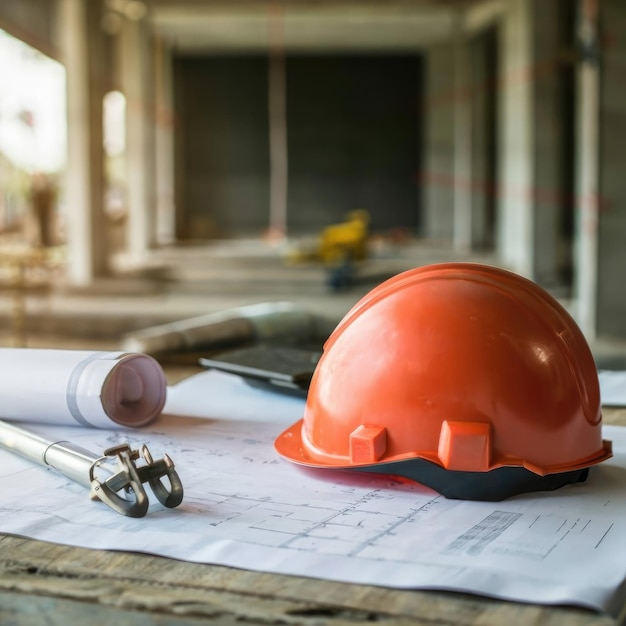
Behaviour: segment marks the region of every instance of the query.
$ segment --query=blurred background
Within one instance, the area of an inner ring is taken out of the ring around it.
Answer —
[[[600,359],[619,361],[626,352],[626,179],[623,166],[626,141],[626,3],[620,0],[4,0],[0,5],[0,336],[1,345],[115,345],[124,334],[153,325],[248,304],[288,300],[338,319],[368,290],[388,276],[408,268],[439,261],[468,260],[497,264],[531,278],[554,294],[573,314]]]

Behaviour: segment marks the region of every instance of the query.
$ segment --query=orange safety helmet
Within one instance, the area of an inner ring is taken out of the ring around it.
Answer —
[[[597,372],[589,346],[574,320],[550,294],[530,280],[496,267],[467,263],[445,263],[408,270],[378,285],[352,308],[329,337],[312,378],[303,419],[282,433],[274,443],[279,454],[289,460],[312,467],[353,469],[403,475],[434,488],[447,497],[497,501],[521,492],[556,489],[567,483],[585,480],[589,467],[611,457],[611,442],[602,440],[600,394]]]

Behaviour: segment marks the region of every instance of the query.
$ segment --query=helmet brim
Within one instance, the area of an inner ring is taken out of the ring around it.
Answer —
[[[302,439],[303,418],[282,432],[275,440],[275,448],[279,455],[287,460],[303,466],[320,469],[346,470],[400,476],[407,478],[435,490],[446,498],[483,501],[499,501],[528,492],[556,490],[568,484],[585,481],[589,471],[588,467],[544,475],[539,475],[523,467],[501,467],[485,472],[474,472],[449,470],[430,461],[418,457],[404,460],[362,465],[356,465],[338,461],[336,464],[318,461],[311,457],[304,445]]]

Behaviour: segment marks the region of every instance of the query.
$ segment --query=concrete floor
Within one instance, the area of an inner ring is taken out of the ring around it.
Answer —
[[[28,345],[44,342],[84,342],[87,346],[103,342],[113,345],[130,331],[170,321],[260,302],[291,301],[312,312],[340,319],[358,299],[378,283],[398,272],[427,263],[462,259],[444,245],[415,242],[399,245],[381,244],[358,270],[357,283],[349,289],[334,293],[326,284],[327,273],[322,265],[312,262],[294,264],[287,261],[289,250],[285,245],[274,245],[260,239],[247,239],[201,245],[169,247],[152,251],[144,266],[137,270],[123,265],[115,277],[99,279],[86,289],[68,288],[60,269],[54,278],[52,291],[46,295],[29,295],[26,299],[26,325]],[[6,292],[0,295],[0,341],[4,346],[12,344],[12,297]],[[489,261],[487,256],[475,260]]]
[[[292,264],[287,261],[293,244],[275,245],[261,239],[241,239],[200,245],[167,247],[152,251],[144,266],[138,270],[123,265],[115,277],[98,280],[87,289],[73,289],[66,285],[62,270],[57,271],[50,294],[26,297],[26,346],[35,346],[121,349],[124,335],[138,329],[259,302],[291,301],[306,310],[338,320],[368,291],[383,280],[401,271],[430,263],[458,260],[495,263],[489,254],[466,256],[457,254],[444,244],[414,241],[397,244],[382,241],[374,248],[371,256],[358,270],[357,283],[349,289],[338,292],[331,291],[326,284],[327,274],[323,266],[313,262]],[[613,341],[597,341],[591,346],[601,367],[626,368],[626,344]],[[0,346],[16,345],[12,314],[13,297],[5,292],[0,294]]]

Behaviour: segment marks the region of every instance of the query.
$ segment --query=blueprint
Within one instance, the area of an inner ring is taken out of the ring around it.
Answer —
[[[0,348],[0,380],[1,416],[5,420],[111,428],[115,428],[117,424],[134,427],[145,425],[159,416],[166,400],[167,384],[161,365],[153,358],[145,354],[103,351],[23,348]]]
[[[604,437],[613,440],[615,457],[592,469],[588,481],[552,492],[522,495],[497,503],[451,501],[416,483],[381,475],[302,468],[279,458],[273,448],[274,437],[303,414],[303,400],[252,388],[236,376],[210,371],[192,377],[168,389],[166,414],[146,428],[108,430],[28,424],[29,429],[53,441],[64,439],[98,452],[117,443],[148,444],[154,456],[171,455],[185,488],[185,498],[178,508],[166,509],[153,497],[148,515],[140,519],[125,518],[88,498],[86,489],[53,472],[3,450],[0,454],[4,488],[0,494],[0,532],[83,547],[143,552],[196,562],[218,564],[254,570],[402,588],[455,590],[520,601],[580,605],[614,614],[625,599],[626,559],[626,428],[605,426]]]

